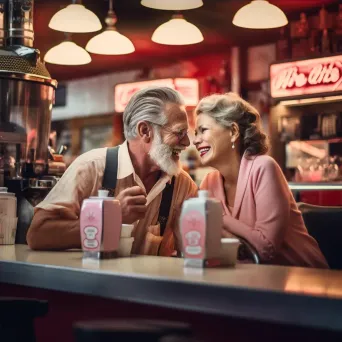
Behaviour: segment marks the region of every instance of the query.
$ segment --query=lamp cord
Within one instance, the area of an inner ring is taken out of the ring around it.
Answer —
[[[107,25],[107,30],[115,30],[115,25],[117,21],[117,18],[115,13],[113,9],[113,0],[109,0],[109,10],[106,18],[105,21]]]

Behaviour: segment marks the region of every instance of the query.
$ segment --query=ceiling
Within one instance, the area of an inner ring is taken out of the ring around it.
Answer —
[[[147,67],[164,64],[182,58],[212,52],[218,52],[226,50],[232,45],[255,45],[269,42],[276,39],[279,30],[251,30],[239,28],[232,25],[232,19],[237,10],[250,1],[242,0],[203,0],[204,7],[183,12],[185,18],[200,28],[204,36],[204,42],[188,46],[169,46],[157,44],[150,40],[154,29],[171,17],[173,12],[150,9],[142,6],[139,0],[116,0],[113,5],[118,18],[117,29],[131,39],[135,45],[136,51],[132,54],[121,56],[112,56],[92,55],[92,63],[82,66],[60,66],[48,64],[48,68],[52,76],[58,80],[64,80],[74,78],[80,78],[120,70]],[[60,9],[71,3],[71,0],[35,0],[35,15],[34,20],[35,38],[34,47],[38,48],[44,56],[48,49],[61,42],[64,38],[64,34],[50,29],[48,24],[52,16]],[[337,10],[339,0],[271,0],[272,3],[280,7],[288,16],[291,21],[299,18],[300,11],[317,14],[323,3],[328,9]],[[106,15],[108,8],[109,0],[83,0],[83,4],[89,9],[96,13],[102,22]],[[90,38],[98,33],[74,34],[72,38],[78,44],[84,47]]]

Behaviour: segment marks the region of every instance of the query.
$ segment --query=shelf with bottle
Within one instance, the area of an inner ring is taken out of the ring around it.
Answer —
[[[276,43],[277,60],[286,60],[291,59],[306,58],[309,56],[325,56],[342,52],[342,4],[340,4],[337,11],[328,11],[323,5],[316,15],[312,15],[308,16],[304,11],[300,13],[298,20],[290,22],[288,28],[286,27],[281,28],[279,32],[279,37]]]
[[[295,177],[295,182],[340,182],[342,179],[342,156],[332,156],[321,159],[309,157],[305,157],[299,158],[296,170]]]
[[[285,143],[291,141],[299,140],[306,141],[306,140],[313,141],[326,141],[330,143],[342,143],[342,112],[328,112],[326,113],[313,113],[289,114],[278,118],[278,125],[277,129],[280,140]]]

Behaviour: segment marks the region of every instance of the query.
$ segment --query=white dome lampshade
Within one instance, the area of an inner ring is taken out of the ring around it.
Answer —
[[[255,0],[240,9],[235,15],[233,19],[233,24],[237,26],[246,28],[255,29],[265,29],[281,27],[287,25],[288,21],[285,14],[281,9],[265,0]]]
[[[53,64],[64,65],[82,65],[87,64],[91,62],[91,57],[87,51],[75,43],[71,41],[65,41],[55,46],[48,51],[44,57],[45,62]]]
[[[86,50],[92,53],[98,54],[109,55],[119,55],[128,54],[134,52],[135,48],[131,40],[126,37],[115,30],[106,30],[101,33],[90,39],[86,46]]]
[[[175,11],[186,10],[197,8],[203,6],[203,1],[201,0],[142,0],[141,5],[151,8],[163,10],[171,10]]]
[[[179,14],[176,14],[167,22],[159,26],[154,32],[151,39],[155,42],[160,44],[171,45],[187,45],[200,43],[204,40],[203,36],[200,30],[196,26],[185,20],[183,16]]]
[[[79,4],[72,4],[54,14],[49,23],[50,28],[58,31],[74,33],[79,33],[94,32],[99,30],[102,28],[102,24],[96,15],[91,11],[87,9],[83,5]]]
[[[98,54],[109,55],[119,55],[128,54],[134,52],[135,48],[131,40],[117,31],[115,25],[117,21],[116,15],[113,9],[113,1],[111,0],[109,2],[109,10],[107,16],[105,20],[107,27],[105,31],[101,33],[90,39],[86,46],[86,50],[92,53]]]

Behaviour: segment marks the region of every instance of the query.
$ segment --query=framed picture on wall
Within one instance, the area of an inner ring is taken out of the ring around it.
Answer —
[[[112,146],[113,132],[113,126],[102,125],[104,126],[83,127],[81,134],[81,153],[89,151],[96,148],[107,147]]]
[[[248,91],[247,96],[247,100],[256,108],[260,115],[262,124],[264,130],[268,135],[270,132],[269,121],[270,103],[271,99],[269,93],[269,83],[270,82],[266,81],[264,82],[260,82],[260,88],[261,89],[257,90]]]
[[[267,44],[265,45],[249,47],[247,52],[248,70],[248,75],[247,79],[249,83],[253,83],[268,80],[269,78],[269,70],[270,64],[276,60],[276,44]]]

